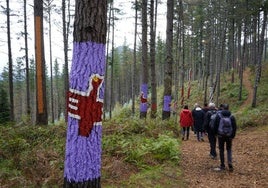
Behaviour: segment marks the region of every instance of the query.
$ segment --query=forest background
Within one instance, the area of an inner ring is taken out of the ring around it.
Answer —
[[[190,94],[191,80],[198,80],[200,84],[200,89],[204,91],[203,102],[214,100],[218,105],[218,98],[220,94],[220,76],[223,72],[230,71],[239,73],[240,80],[242,84],[243,77],[242,73],[245,67],[251,65],[256,67],[256,74],[253,100],[251,105],[256,106],[256,97],[257,87],[261,74],[262,60],[266,59],[267,41],[267,29],[266,17],[267,1],[235,1],[229,2],[197,0],[193,1],[175,1],[174,4],[172,24],[174,28],[172,36],[173,46],[167,46],[167,40],[160,35],[156,35],[157,28],[163,28],[162,21],[158,25],[158,5],[167,5],[164,1],[153,1],[154,9],[150,7],[152,3],[148,3],[147,21],[148,37],[148,51],[144,54],[140,37],[142,35],[141,18],[141,4],[137,4],[136,8],[137,12],[137,31],[133,27],[136,44],[133,48],[127,44],[127,39],[122,46],[115,46],[116,24],[121,17],[122,11],[112,3],[109,4],[108,21],[109,28],[107,42],[107,54],[106,91],[104,111],[104,117],[112,117],[112,109],[117,105],[121,106],[127,104],[132,105],[132,114],[138,111],[138,102],[137,97],[140,92],[139,88],[144,78],[148,78],[149,96],[149,103],[163,103],[161,94],[158,98],[155,94],[155,87],[165,89],[164,82],[166,78],[165,71],[170,72],[173,86],[172,93],[172,101],[182,105],[186,102]],[[70,68],[71,55],[70,51],[74,7],[66,0],[64,18],[62,12],[63,8],[52,1],[44,1],[44,19],[47,24],[45,33],[49,41],[45,48],[46,54],[50,54],[46,64],[46,92],[48,116],[49,122],[53,122],[64,116],[65,108],[65,98],[61,97],[66,93],[67,77],[66,71]],[[8,53],[10,58],[8,65],[1,74],[1,89],[8,99],[3,101],[8,102],[12,112],[10,116],[12,120],[19,121],[25,119],[34,123],[36,119],[35,62],[33,57],[29,57],[29,53],[34,45],[29,46],[20,45],[21,53],[13,63],[12,48]],[[57,29],[62,31],[66,45],[63,49],[65,58],[62,67],[60,67],[59,59],[51,56],[53,51],[51,45],[54,40],[52,28],[50,23],[54,23]],[[3,15],[11,15],[10,23],[14,18],[24,25],[32,25],[27,22],[29,15],[25,12],[18,17],[27,19],[19,19],[12,11],[8,12],[2,1]],[[25,28],[17,33],[13,38],[23,38],[29,40],[35,36],[30,36]],[[144,76],[144,59],[148,55],[147,66],[148,72]],[[29,5],[25,0],[19,9],[28,10]],[[62,15],[62,22],[55,22],[56,18],[51,15]],[[171,49],[172,59],[170,64],[166,55]],[[242,98],[242,86],[240,83],[238,97]],[[14,87],[10,87],[10,79],[14,83]],[[136,11],[132,3],[132,12]],[[28,70],[28,78],[25,76]],[[188,89],[185,84],[189,84]]]
[[[46,75],[47,79],[48,95],[51,95],[51,91],[50,87],[55,87],[59,86],[55,83],[61,76],[61,83],[64,82],[64,67],[68,62],[68,67],[70,70],[72,58],[72,35],[73,29],[72,25],[74,17],[74,2],[70,1],[66,1],[65,8],[66,14],[66,18],[65,22],[67,35],[67,46],[68,56],[66,61],[64,46],[63,30],[62,5],[60,1],[47,0],[49,1],[44,1],[44,31]],[[36,81],[35,75],[34,48],[34,27],[33,2],[25,1],[9,1],[10,29],[10,45],[12,49],[10,54],[12,61],[12,65],[15,79],[24,79],[26,85],[27,79],[31,79],[30,84],[34,85]],[[122,54],[121,50],[124,45],[129,51],[133,50],[135,12],[133,8],[133,2],[127,1],[115,1],[112,8],[114,12],[114,31],[113,39],[108,40],[107,50],[110,54],[113,42],[113,48],[120,48],[120,54]],[[5,1],[0,1],[2,12],[2,18],[1,23],[2,33],[0,41],[0,53],[1,61],[0,65],[1,77],[7,79],[9,68],[9,58],[7,34],[7,6]],[[165,39],[165,27],[164,27],[166,20],[166,1],[158,1],[158,21],[162,26],[156,29],[159,37],[163,40]],[[60,109],[58,113],[58,109],[54,110],[57,121],[59,118],[59,114],[63,114],[65,107],[62,101],[60,101],[56,98],[52,99]],[[32,101],[31,111],[32,121],[35,122],[35,91],[33,91],[30,97]],[[52,109],[51,100],[52,96],[48,96],[49,101],[48,108]],[[21,114],[15,113],[15,120],[20,119]],[[28,69],[31,75],[31,78],[27,78],[26,68]],[[141,30],[138,34],[138,43],[141,39]],[[60,86],[60,96],[64,91],[63,87]],[[24,104],[14,104],[17,108]],[[30,67],[26,67],[26,61],[27,61]],[[55,91],[55,96],[58,96],[58,91]],[[20,108],[24,109],[30,107],[25,106]],[[25,47],[26,43],[27,39],[27,47]],[[24,95],[28,95],[26,91]],[[24,96],[26,100],[28,100],[26,96]],[[14,103],[17,103],[16,98]],[[54,76],[56,79],[52,80]]]

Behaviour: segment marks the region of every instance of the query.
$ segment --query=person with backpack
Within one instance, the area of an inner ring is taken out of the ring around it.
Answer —
[[[183,109],[181,110],[180,114],[179,123],[182,128],[182,140],[185,140],[185,133],[186,135],[186,140],[190,139],[189,138],[190,127],[194,126],[193,125],[193,121],[192,112],[188,109],[188,105],[185,105]]]
[[[216,159],[217,155],[216,150],[216,140],[217,142],[216,135],[214,129],[215,119],[217,114],[217,110],[214,103],[210,102],[208,106],[209,110],[206,112],[205,117],[204,124],[204,128],[208,136],[208,138],[210,146],[210,152],[209,156],[213,159]]]
[[[216,169],[219,170],[225,170],[224,150],[225,144],[226,144],[227,155],[227,159],[229,170],[231,173],[233,171],[232,156],[232,142],[233,138],[235,138],[237,126],[235,117],[233,116],[229,110],[229,105],[227,104],[223,104],[222,107],[223,108],[221,112],[216,116],[215,123],[214,131],[216,132],[218,138],[218,142],[220,158],[220,167]]]

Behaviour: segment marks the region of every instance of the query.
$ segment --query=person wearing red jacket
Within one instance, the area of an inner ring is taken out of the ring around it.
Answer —
[[[180,114],[179,123],[181,128],[182,126],[182,140],[185,140],[185,133],[186,135],[186,140],[190,139],[189,138],[190,127],[194,125],[193,124],[194,120],[193,122],[192,112],[188,109],[188,105],[185,105],[183,109],[181,110]]]

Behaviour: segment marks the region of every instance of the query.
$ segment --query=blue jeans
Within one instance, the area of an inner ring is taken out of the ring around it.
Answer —
[[[232,138],[228,137],[226,137],[218,136],[218,140],[219,148],[220,157],[221,167],[225,167],[224,158],[224,148],[226,142],[227,157],[228,165],[232,165]]]

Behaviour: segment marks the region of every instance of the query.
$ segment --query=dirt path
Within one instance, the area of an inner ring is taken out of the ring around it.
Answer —
[[[230,173],[229,171],[219,172],[215,171],[214,168],[219,166],[220,162],[218,157],[215,161],[209,157],[209,143],[206,137],[205,142],[198,142],[192,131],[188,141],[183,141],[182,148],[182,159],[181,163],[183,170],[183,174],[186,186],[190,188],[202,188],[221,187],[236,188],[240,187],[247,188],[268,188],[268,128],[262,128],[246,130],[238,134],[236,138],[233,141],[233,158],[234,172]]]
[[[242,104],[241,109],[248,105],[250,105],[251,102],[253,98],[253,92],[252,85],[249,79],[250,75],[250,68],[246,68],[246,69],[243,74],[244,79],[243,80],[243,85],[248,92],[248,96],[246,101],[245,99],[245,102]]]
[[[230,173],[229,171],[218,172],[213,169],[220,165],[219,157],[215,161],[209,157],[209,143],[207,137],[205,138],[205,142],[198,142],[192,131],[188,141],[183,141],[182,146],[182,159],[181,163],[183,171],[183,175],[186,186],[190,188],[232,188],[268,188],[268,126],[264,127],[252,128],[243,131],[237,134],[236,138],[233,141],[233,158],[234,172]],[[249,93],[248,98],[241,107],[242,108],[250,104],[252,97],[252,93],[251,84],[249,80],[249,68],[244,73],[244,85]]]

